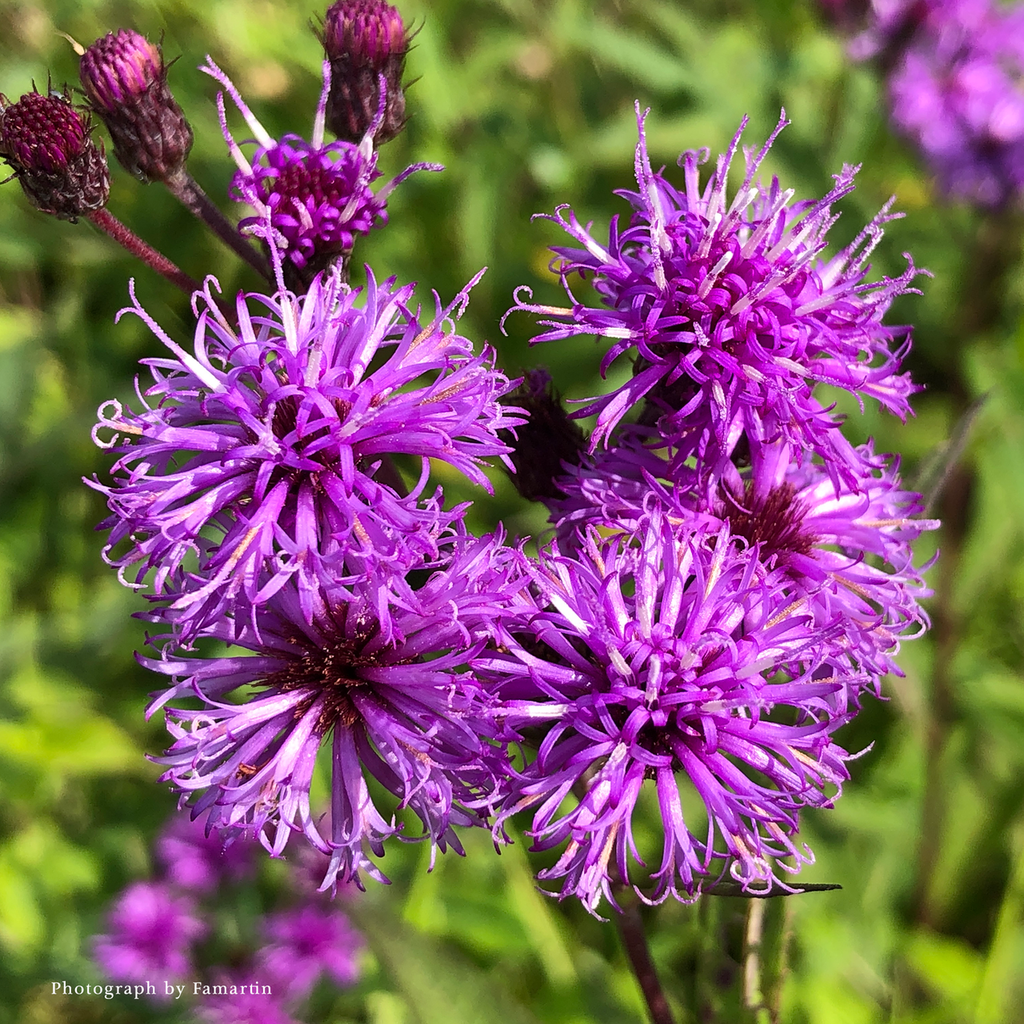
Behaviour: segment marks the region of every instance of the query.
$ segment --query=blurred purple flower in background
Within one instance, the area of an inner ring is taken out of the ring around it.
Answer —
[[[155,852],[158,861],[164,869],[168,881],[186,891],[208,892],[214,889],[224,880],[236,881],[249,876],[254,872],[252,843],[242,840],[228,841],[218,833],[207,834],[201,823],[191,820],[186,814],[176,814],[168,821],[155,843]]]
[[[192,971],[191,951],[193,943],[206,933],[207,928],[198,915],[195,900],[160,882],[136,882],[124,891],[109,913],[109,933],[96,936],[94,943],[94,957],[106,975],[116,982],[151,982],[155,979],[184,980]],[[157,985],[158,998],[165,993]]]
[[[289,1012],[287,998],[278,993],[260,972],[248,970],[234,971],[218,970],[213,973],[209,986],[210,994],[202,993],[196,1011],[196,1018],[206,1024],[301,1024]]]
[[[920,147],[943,192],[987,206],[1004,206],[1024,189],[1024,4],[1004,9],[984,0],[947,0],[934,3],[892,73],[890,81],[894,125]]]
[[[1002,5],[991,0],[876,0],[868,5],[825,0],[826,11],[844,28],[855,33],[849,52],[855,60],[876,59],[887,74],[894,126],[920,149],[943,194],[997,209],[1014,201],[1024,188],[1024,3]]]
[[[285,993],[287,999],[305,999],[322,974],[328,976],[335,984],[345,987],[354,983],[360,974],[359,957],[365,945],[361,935],[353,928],[343,913],[334,906],[326,907],[310,903],[266,917],[262,926],[266,943],[258,953],[256,973],[272,981],[275,990]]]

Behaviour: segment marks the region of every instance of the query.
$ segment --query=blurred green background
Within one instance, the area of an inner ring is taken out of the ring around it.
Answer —
[[[529,318],[514,315],[503,338],[497,326],[517,284],[528,284],[541,302],[561,296],[546,267],[556,228],[529,217],[565,201],[601,228],[625,206],[611,191],[633,184],[634,98],[653,108],[648,128],[653,163],[670,165],[683,148],[724,149],[745,112],[752,118],[747,141],[761,143],[784,106],[792,121],[766,163],[800,198],[821,196],[843,163],[864,163],[857,192],[842,203],[835,244],[848,242],[893,192],[907,218],[892,224],[875,258],[875,272],[898,273],[906,250],[934,274],[919,297],[902,298],[889,319],[917,325],[909,368],[925,386],[910,424],[851,408],[850,434],[903,454],[906,477],[929,471],[975,398],[987,395],[938,507],[946,526],[921,544],[921,561],[940,546],[944,557],[931,573],[933,633],[904,648],[905,678],[887,680],[888,701],[870,703],[843,738],[849,749],[867,748],[837,809],[803,819],[818,861],[801,880],[842,883],[843,890],[765,903],[761,1020],[814,1024],[1024,1022],[1024,332],[1019,212],[987,215],[941,201],[916,155],[887,129],[884,87],[871,67],[853,66],[812,0],[607,0],[407,0],[401,10],[419,29],[409,60],[409,128],[381,157],[388,175],[416,160],[441,160],[446,174],[413,176],[390,200],[391,224],[357,249],[357,260],[450,298],[483,264],[491,268],[474,291],[462,333],[495,343],[509,373],[543,362],[568,398],[594,394],[599,348],[588,340],[529,352]],[[187,300],[87,225],[61,223],[31,210],[13,181],[0,195],[0,1023],[186,1020],[130,1001],[52,997],[49,981],[99,982],[88,948],[106,907],[127,882],[151,873],[150,841],[175,804],[144,755],[162,750],[164,729],[141,715],[152,680],[132,659],[144,632],[129,616],[141,603],[100,560],[102,501],[80,482],[110,464],[88,437],[100,401],[130,394],[136,361],[158,345],[136,317],[112,324],[133,275],[143,304],[176,338],[191,338]],[[384,866],[395,882],[351,906],[371,945],[362,982],[347,993],[319,992],[308,1019],[393,1024],[501,1021],[606,1024],[646,1019],[613,928],[537,894],[522,843],[496,858],[484,834],[467,837],[468,858],[444,857],[428,876],[422,847],[391,848]],[[308,25],[321,9],[270,0],[184,0],[148,4],[71,0],[43,3],[0,3],[0,91],[15,100],[32,83],[77,81],[77,58],[65,34],[84,44],[122,24],[162,39],[174,90],[197,131],[191,172],[219,202],[233,171],[216,123],[214,82],[194,70],[208,52],[228,72],[270,132],[309,132],[319,88],[320,47]],[[747,902],[708,898],[691,908],[669,903],[647,915],[652,947],[680,1021],[744,1021]],[[215,272],[227,292],[259,282],[157,186],[143,187],[115,167],[110,209],[194,276]],[[479,499],[473,515],[481,526],[503,518],[513,534],[540,530],[544,520],[495,473],[496,497]],[[480,498],[441,476],[451,496]]]

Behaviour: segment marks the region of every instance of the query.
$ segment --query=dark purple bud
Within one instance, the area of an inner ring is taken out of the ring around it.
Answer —
[[[30,202],[39,210],[71,221],[106,204],[109,192],[109,174],[102,149],[90,138],[90,124],[70,102],[70,92],[65,90],[64,94],[43,95],[35,91],[26,94],[14,105],[0,94],[0,155],[12,169]]]
[[[331,66],[331,86],[326,111],[326,125],[340,139],[358,143],[371,127],[376,117],[380,100],[380,75],[385,79],[386,95],[383,121],[374,136],[379,145],[397,136],[405,124],[405,99],[402,86],[405,59],[408,51],[408,36],[399,11],[382,0],[338,0],[327,9],[320,37]]]
[[[133,30],[121,29],[101,38],[88,47],[80,62],[80,79],[93,111],[102,119],[111,135],[117,159],[128,171],[143,181],[166,181],[182,171],[193,142],[193,132],[167,85],[167,71],[159,48]]]
[[[551,379],[546,370],[539,368],[527,372],[522,386],[510,397],[510,403],[529,413],[529,422],[517,427],[515,438],[506,430],[501,438],[513,448],[510,457],[516,471],[511,479],[519,493],[528,500],[541,500],[565,497],[556,480],[566,474],[565,464],[578,465],[587,442],[583,431],[567,414],[551,385]]]

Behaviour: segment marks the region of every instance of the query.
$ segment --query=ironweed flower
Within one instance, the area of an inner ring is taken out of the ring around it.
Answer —
[[[399,135],[405,124],[405,99],[401,81],[408,49],[408,36],[400,12],[383,0],[338,0],[327,9],[320,37],[330,66],[330,87],[326,107],[326,125],[338,138],[357,143],[366,135],[376,118],[381,101],[381,83],[383,79],[385,106],[374,138],[378,146]]]
[[[929,594],[913,561],[912,545],[923,531],[938,528],[938,521],[921,518],[921,497],[900,486],[898,458],[875,455],[871,444],[858,447],[848,462],[863,468],[854,487],[836,485],[822,465],[798,462],[788,444],[778,443],[756,450],[751,464],[741,470],[732,466],[710,497],[698,488],[695,471],[682,460],[665,458],[642,443],[649,432],[634,428],[624,432],[621,445],[596,454],[556,482],[563,495],[548,502],[563,553],[576,549],[588,527],[636,532],[643,527],[651,500],[661,503],[670,522],[717,530],[725,526],[755,550],[767,570],[781,569],[790,582],[779,597],[783,606],[797,601],[821,629],[838,624],[833,641],[837,654],[851,659],[859,683],[877,694],[885,673],[901,673],[894,660],[902,639],[912,639],[927,629],[930,621],[918,602]]]
[[[160,49],[138,33],[128,29],[120,29],[99,39],[86,49],[80,63],[80,79],[92,110],[101,118],[110,133],[118,162],[142,181],[166,181],[183,169],[193,143],[193,133],[180,107],[174,99],[167,84],[167,71]]]
[[[391,191],[416,170],[444,170],[440,164],[422,163],[411,165],[374,194],[369,185],[380,176],[374,144],[385,113],[383,104],[359,144],[347,141],[324,143],[325,112],[331,79],[331,62],[324,62],[324,85],[315,118],[311,142],[290,134],[278,141],[272,138],[249,109],[230,80],[209,57],[202,69],[226,88],[254,135],[257,147],[251,161],[245,157],[228,130],[223,94],[217,96],[223,134],[238,169],[232,181],[232,196],[254,208],[256,215],[239,223],[260,238],[280,256],[305,285],[318,272],[347,257],[358,234],[367,234],[376,226],[387,222],[386,200]]]
[[[117,901],[109,914],[110,933],[95,937],[94,957],[107,976],[116,982],[147,982],[156,978],[183,979],[191,972],[191,944],[203,936],[207,929],[197,915],[194,901],[173,891],[166,884],[154,882],[139,882],[127,888]],[[168,998],[158,985],[156,998]]]
[[[697,170],[707,151],[682,154],[684,186],[681,191],[650,169],[641,110],[637,104],[639,140],[636,150],[637,192],[622,192],[634,210],[626,229],[613,218],[606,247],[563,206],[551,218],[584,248],[553,247],[561,261],[557,268],[572,305],[566,308],[530,304],[528,288],[518,290],[514,309],[541,314],[544,328],[535,343],[591,334],[612,341],[601,365],[602,374],[627,351],[635,354],[634,376],[614,392],[588,400],[575,416],[598,415],[590,449],[603,442],[629,409],[645,398],[650,421],[671,444],[693,436],[709,472],[717,473],[744,434],[751,445],[784,441],[816,452],[843,472],[836,420],[812,400],[812,386],[821,381],[873,399],[903,418],[908,412],[908,397],[916,389],[898,367],[908,344],[909,328],[886,326],[881,320],[894,297],[908,291],[917,271],[911,262],[900,277],[866,284],[867,260],[891,215],[887,206],[848,247],[828,259],[822,256],[836,201],[852,190],[856,167],[845,166],[832,190],[820,200],[792,203],[793,191],[755,182],[760,165],[786,121],[782,119],[760,151],[746,150],[747,175],[732,201],[727,197],[727,177],[746,119],[703,189]],[[592,282],[605,308],[590,308],[575,297],[570,285],[575,274]]]
[[[171,688],[155,697],[151,712],[165,705],[173,744],[161,761],[168,769],[164,777],[184,794],[194,794],[193,816],[206,815],[208,828],[256,834],[272,855],[280,855],[293,832],[300,832],[330,859],[323,888],[359,879],[358,871],[386,881],[369,854],[383,855],[383,839],[401,833],[401,825],[386,819],[375,805],[366,781],[371,777],[417,815],[432,846],[461,848],[451,825],[479,825],[502,784],[505,763],[502,751],[490,743],[495,733],[489,698],[467,668],[493,631],[493,620],[528,584],[523,556],[494,537],[475,539],[462,536],[447,564],[417,589],[405,579],[389,639],[384,633],[374,588],[364,580],[322,589],[310,618],[291,579],[258,610],[253,624],[213,620],[200,635],[236,644],[252,654],[208,659],[179,656],[169,649],[144,665],[175,680]],[[330,743],[333,778],[327,829],[310,809],[310,785],[318,751]],[[199,697],[204,707],[194,711],[167,703]]]
[[[92,139],[90,122],[72,105],[70,91],[66,87],[63,93],[50,92],[47,96],[34,91],[24,95],[14,104],[0,93],[0,155],[10,167],[32,205],[42,212],[72,221],[89,212],[105,206],[109,193],[109,173],[103,151]]]
[[[474,668],[503,698],[508,729],[542,729],[537,757],[517,774],[498,821],[527,807],[536,807],[530,833],[541,851],[567,844],[557,863],[538,877],[563,880],[560,897],[576,896],[595,914],[602,895],[614,905],[613,878],[630,879],[629,857],[642,864],[633,832],[633,814],[644,782],[654,782],[664,831],[661,863],[651,876],[653,893],[637,890],[648,901],[695,898],[705,876],[722,860],[746,891],[781,886],[777,869],[794,872],[813,855],[796,841],[801,806],[829,807],[846,777],[846,753],[833,740],[833,731],[848,718],[849,667],[831,653],[835,630],[816,626],[807,612],[787,599],[785,573],[767,569],[754,550],[732,536],[726,526],[716,531],[672,525],[654,502],[637,531],[603,538],[591,530],[575,556],[548,552],[534,578],[546,610],[507,625],[506,650],[478,657]],[[678,775],[686,777],[704,808],[685,807]],[[706,814],[705,839],[696,835]],[[576,806],[562,806],[573,793]]]
[[[125,311],[137,314],[170,351],[168,358],[145,359],[155,382],[144,392],[137,386],[141,408],[137,413],[112,400],[100,407],[97,442],[118,452],[111,485],[91,483],[107,497],[112,515],[101,525],[111,531],[105,556],[123,572],[134,568],[136,586],[151,571],[155,595],[176,587],[177,626],[185,639],[232,609],[237,624],[294,576],[307,618],[323,571],[365,574],[384,562],[391,576],[438,554],[438,543],[466,506],[444,511],[440,491],[425,498],[431,458],[447,462],[476,484],[491,490],[481,464],[490,456],[508,457],[497,432],[521,422],[519,412],[498,402],[515,385],[494,368],[493,349],[478,355],[453,326],[467,303],[469,285],[444,309],[435,295],[435,315],[426,322],[409,305],[415,287],[388,280],[379,286],[370,272],[363,298],[334,275],[316,279],[307,294],[239,295],[237,329],[222,319],[208,287],[196,326],[194,355],[170,338],[135,300]],[[392,455],[410,456],[421,464],[419,480],[407,495],[388,458]],[[114,436],[101,441],[98,432],[107,428]],[[197,570],[185,573],[195,557]]]

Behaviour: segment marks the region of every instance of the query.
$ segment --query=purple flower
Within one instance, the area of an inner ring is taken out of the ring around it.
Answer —
[[[244,841],[226,842],[219,834],[207,835],[202,825],[179,813],[174,815],[165,826],[155,844],[156,856],[164,868],[169,881],[185,890],[207,892],[216,888],[223,879],[239,879],[252,873],[252,846]]]
[[[201,638],[231,641],[252,654],[208,659],[165,656],[143,662],[176,682],[151,705],[151,711],[180,698],[203,701],[201,710],[169,706],[166,718],[175,742],[160,762],[169,767],[164,777],[185,794],[194,794],[193,816],[207,815],[209,828],[255,833],[272,855],[280,855],[293,831],[331,857],[323,887],[358,879],[358,870],[386,881],[368,854],[383,855],[382,841],[402,829],[378,811],[367,783],[371,777],[417,815],[432,846],[461,848],[450,826],[482,824],[503,777],[504,753],[489,741],[496,734],[489,699],[467,668],[493,630],[492,621],[528,585],[524,557],[495,538],[461,538],[448,563],[417,588],[405,580],[393,612],[390,638],[381,628],[377,594],[368,580],[323,588],[310,617],[291,579],[244,623],[217,620],[204,627]],[[328,828],[316,819],[310,807],[310,787],[318,752],[330,743],[332,774]]]
[[[209,57],[202,69],[226,88],[254,135],[257,147],[251,161],[244,156],[228,130],[222,93],[217,96],[223,132],[238,169],[232,183],[232,195],[253,207],[257,215],[240,223],[278,252],[282,260],[296,268],[303,283],[350,252],[356,236],[386,222],[386,198],[394,188],[417,170],[443,170],[442,165],[423,163],[410,166],[375,194],[369,185],[381,176],[374,147],[375,136],[384,118],[385,98],[382,94],[377,116],[358,145],[348,141],[324,142],[325,112],[331,84],[331,61],[323,62],[324,84],[310,142],[292,134],[275,141],[251,112],[230,80]]]
[[[306,904],[293,910],[269,916],[264,922],[264,933],[268,943],[258,952],[258,974],[273,980],[275,989],[286,992],[289,999],[302,1000],[309,994],[320,977],[325,974],[338,985],[347,987],[355,983],[360,973],[359,956],[364,945],[363,939],[338,909]]]
[[[1024,187],[1024,6],[1001,9],[986,0],[935,0],[927,5],[927,14],[900,56],[890,79],[893,120],[897,128],[920,147],[943,192],[996,208],[1008,204]]]
[[[629,858],[641,863],[633,830],[633,814],[644,782],[654,782],[664,830],[661,863],[651,876],[653,892],[638,891],[648,901],[697,896],[704,876],[721,860],[747,891],[781,886],[776,870],[796,872],[812,853],[795,842],[801,806],[829,807],[846,777],[847,755],[832,739],[833,731],[849,717],[844,695],[856,686],[844,661],[833,654],[834,628],[818,627],[804,609],[788,604],[786,573],[769,568],[725,527],[715,531],[673,525],[654,503],[636,531],[603,538],[592,530],[574,558],[550,552],[535,577],[547,609],[508,624],[507,652],[482,655],[474,665],[504,699],[508,728],[542,730],[537,756],[518,775],[498,821],[526,807],[535,807],[532,829],[536,850],[566,845],[557,863],[539,874],[543,879],[564,879],[559,897],[576,895],[593,914],[603,895],[615,906],[614,882],[630,879]],[[695,835],[703,815],[684,810],[677,775],[685,776],[703,802],[708,824],[703,840]]]
[[[197,1017],[208,1024],[300,1024],[286,1011],[286,997],[281,991],[275,991],[275,986],[258,972],[245,971],[232,973],[221,971],[215,974],[210,984],[200,986],[201,999],[197,1008]]]
[[[191,944],[206,933],[206,927],[197,916],[195,903],[187,897],[175,894],[164,883],[140,882],[132,885],[122,893],[109,915],[110,934],[95,936],[94,957],[105,974],[115,982],[146,982],[157,978],[178,979],[186,977],[191,969]],[[161,988],[157,985],[158,998],[163,995]]]
[[[155,383],[139,395],[140,413],[112,401],[101,406],[94,439],[119,453],[111,485],[91,484],[108,497],[110,538],[105,556],[123,572],[133,568],[136,586],[150,570],[157,596],[175,590],[173,610],[189,609],[189,618],[175,619],[184,639],[233,609],[236,624],[294,576],[307,620],[322,573],[366,575],[383,561],[392,575],[437,555],[439,540],[465,509],[443,510],[440,490],[425,499],[430,459],[444,461],[490,491],[482,460],[508,451],[497,432],[522,422],[519,413],[497,401],[515,385],[494,368],[493,349],[474,356],[471,342],[453,331],[473,282],[445,309],[436,298],[435,316],[425,324],[409,304],[414,286],[397,287],[393,279],[379,286],[370,273],[363,301],[335,275],[316,280],[304,297],[284,292],[247,297],[263,309],[253,312],[242,295],[237,301],[238,327],[228,326],[207,291],[206,308],[198,317],[193,355],[168,336],[136,301],[125,312],[136,312],[170,351],[169,358],[146,359]],[[410,456],[420,464],[420,477],[408,495],[390,460],[391,455]],[[183,576],[187,559],[198,558],[198,571]],[[109,440],[98,439],[103,427],[115,432]]]
[[[781,568],[792,584],[782,603],[800,602],[821,628],[842,624],[834,643],[856,665],[858,679],[878,694],[883,675],[900,671],[894,660],[902,640],[920,635],[930,624],[918,601],[930,595],[913,563],[912,545],[922,531],[938,528],[938,521],[920,518],[921,496],[901,488],[897,458],[876,455],[869,444],[853,450],[847,463],[859,467],[855,485],[836,484],[822,465],[799,461],[785,442],[754,449],[750,465],[742,470],[730,465],[710,497],[700,490],[695,472],[682,458],[666,459],[642,443],[649,432],[634,428],[624,432],[621,445],[596,454],[557,481],[565,497],[548,501],[563,553],[579,547],[587,527],[638,532],[647,518],[652,501],[660,503],[671,523],[688,523],[716,531],[726,525],[733,536],[745,540],[768,569]]]
[[[727,196],[727,178],[746,120],[702,191],[697,167],[706,153],[688,152],[681,157],[685,187],[679,190],[651,168],[638,104],[639,143],[636,150],[637,192],[621,192],[634,209],[625,231],[613,218],[606,247],[563,206],[552,218],[584,248],[554,247],[562,262],[558,269],[572,306],[565,308],[532,305],[518,296],[515,308],[544,315],[536,343],[581,335],[604,337],[612,343],[601,364],[602,375],[621,354],[634,353],[634,373],[628,382],[609,394],[590,399],[574,415],[598,414],[590,448],[595,448],[634,405],[645,399],[644,421],[656,426],[668,443],[689,445],[710,472],[717,473],[744,434],[751,445],[786,441],[839,463],[838,422],[812,400],[812,387],[820,381],[875,399],[903,418],[914,386],[898,371],[909,330],[881,322],[893,298],[908,291],[917,271],[911,264],[901,277],[866,284],[867,260],[889,218],[888,205],[849,246],[830,258],[822,255],[834,219],[833,204],[852,190],[856,167],[844,167],[833,190],[820,200],[792,203],[792,190],[784,191],[775,179],[767,187],[754,179],[784,119],[759,151],[745,150],[747,173],[734,199]],[[605,308],[591,308],[575,297],[570,285],[574,274],[592,282]]]
[[[847,50],[853,59],[860,60],[877,57],[884,66],[889,66],[928,13],[930,8],[936,5],[936,0],[821,0],[827,17],[840,28],[849,33],[855,33]]]

